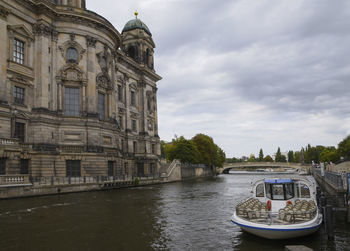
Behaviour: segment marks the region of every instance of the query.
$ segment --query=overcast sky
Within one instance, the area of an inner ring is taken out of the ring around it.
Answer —
[[[345,0],[141,0],[120,1],[116,0],[87,0],[87,8],[105,17],[121,32],[125,23],[134,18],[133,13],[138,10],[140,19],[150,28],[156,45],[155,54],[155,69],[163,78],[158,84],[159,133],[162,140],[171,141],[175,134],[190,138],[201,132],[213,137],[214,141],[226,152],[227,157],[249,156],[252,152],[257,156],[261,147],[265,155],[275,153],[280,145],[281,151],[298,150],[309,143],[313,145],[335,145],[350,133],[350,1]]]

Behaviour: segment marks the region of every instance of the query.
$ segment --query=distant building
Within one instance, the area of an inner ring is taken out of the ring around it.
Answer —
[[[162,78],[155,73],[153,55],[155,46],[149,28],[137,17],[127,22],[121,34],[109,21],[99,15],[86,9],[84,0],[0,0],[0,176],[27,175],[34,177],[51,176],[69,177],[92,176],[116,176],[120,175],[141,176],[156,173],[159,169],[160,143],[158,133],[157,106],[157,82]]]

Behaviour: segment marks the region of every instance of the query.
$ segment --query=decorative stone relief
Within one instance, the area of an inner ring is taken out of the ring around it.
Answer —
[[[86,39],[87,47],[91,47],[95,48],[96,46],[97,39],[88,35],[87,34]]]
[[[111,54],[108,50],[108,46],[106,44],[104,47],[104,51],[96,54],[98,59],[98,62],[101,68],[102,72],[107,73],[108,73],[112,62],[112,58]]]
[[[46,25],[47,24],[39,23],[35,23],[33,26],[33,32],[35,36],[43,36],[50,37],[54,39],[57,39],[58,35],[58,33],[54,28],[54,27]]]
[[[96,78],[96,82],[98,87],[101,88],[105,89],[110,90],[112,89],[111,82],[111,81],[108,74],[104,73],[99,73]]]
[[[62,68],[61,69],[56,77],[56,79],[64,81],[68,81],[81,82],[86,83],[87,81],[87,80],[84,73],[83,72],[77,65],[73,64],[68,64],[70,65],[67,65]]]
[[[9,12],[11,11],[6,8],[0,5],[0,18],[4,19],[6,22],[7,16],[11,13]]]
[[[131,118],[135,118],[135,119],[139,118],[139,114],[134,112],[130,112],[130,116]]]

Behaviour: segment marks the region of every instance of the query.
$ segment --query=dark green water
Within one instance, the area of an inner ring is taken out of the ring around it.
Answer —
[[[297,239],[284,241],[272,241],[259,238],[243,232],[235,225],[231,223],[230,218],[236,203],[250,195],[250,184],[252,179],[257,177],[241,175],[222,175],[215,178],[153,186],[102,192],[82,193],[65,195],[0,201],[0,250],[152,250],[284,250],[284,245],[305,245],[316,250],[350,250],[350,225],[345,224],[345,215],[340,215],[336,217],[335,241],[328,241],[323,228],[314,235]]]

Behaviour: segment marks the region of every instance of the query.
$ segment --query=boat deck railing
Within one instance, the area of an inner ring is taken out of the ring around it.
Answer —
[[[317,216],[317,208],[315,203],[313,200],[307,201],[306,200],[300,201],[296,200],[294,205],[290,203],[285,207],[281,209],[277,212],[272,212],[268,210],[266,203],[261,202],[256,199],[252,198],[237,205],[236,210],[237,216],[243,219],[256,223],[264,224],[269,225],[283,225],[300,223],[312,220]]]

